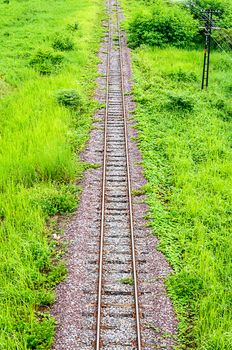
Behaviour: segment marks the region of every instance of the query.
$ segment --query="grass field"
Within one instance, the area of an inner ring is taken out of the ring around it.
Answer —
[[[232,68],[229,54],[213,52],[210,76],[210,86],[208,91],[200,91],[203,54],[202,50],[187,50],[170,47],[162,48],[143,46],[133,51],[134,90],[136,105],[135,117],[139,134],[139,146],[143,156],[143,163],[148,184],[145,188],[150,209],[150,221],[154,234],[160,238],[159,249],[163,252],[174,269],[174,273],[167,282],[167,288],[175,307],[179,320],[179,332],[180,344],[178,348],[185,349],[214,350],[232,350],[232,318],[231,314],[232,288],[231,237],[232,217],[231,213],[232,195],[231,185],[232,177],[232,101],[231,97],[232,85]],[[124,9],[129,20],[142,4],[133,0],[124,2]]]
[[[63,247],[54,238],[53,234],[56,229],[56,219],[49,220],[50,216],[74,211],[77,205],[79,189],[75,184],[76,180],[82,173],[85,166],[79,160],[78,156],[86,141],[91,127],[91,116],[96,105],[92,100],[95,78],[97,74],[97,53],[102,32],[101,23],[104,13],[102,0],[93,1],[89,0],[41,0],[21,1],[12,0],[0,2],[1,19],[0,24],[1,50],[0,55],[0,233],[0,350],[41,349],[50,349],[54,331],[54,321],[46,310],[54,298],[53,287],[65,276],[65,269],[59,259],[63,252]]]

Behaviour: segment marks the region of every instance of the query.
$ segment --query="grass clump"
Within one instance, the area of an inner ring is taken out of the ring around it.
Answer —
[[[54,321],[48,313],[47,314],[43,313],[37,313],[36,317],[33,322],[31,329],[28,329],[26,335],[25,333],[26,343],[27,349],[50,349],[51,346],[53,341],[54,333],[54,325],[55,327]]]
[[[167,93],[168,101],[166,105],[169,110],[186,111],[191,112],[194,108],[194,101],[191,97],[186,94],[180,93],[169,92]]]
[[[77,200],[80,189],[73,185],[62,185],[59,189],[54,186],[46,187],[42,186],[38,186],[34,188],[34,189],[31,193],[31,204],[42,209],[45,215],[49,216],[53,216],[57,214],[61,214],[70,213],[74,212],[77,206]]]
[[[5,80],[0,78],[0,99],[5,96],[9,93],[11,92],[12,88],[11,86],[4,81]]]
[[[180,67],[177,71],[173,72],[173,71],[169,73],[164,73],[164,76],[168,76],[169,77],[173,80],[179,82],[184,82],[188,83],[189,82],[193,82],[197,81],[197,78],[196,73],[192,72],[183,71]]]
[[[63,90],[59,90],[56,92],[56,96],[57,102],[61,105],[72,109],[76,109],[81,107],[82,105],[83,107],[83,102],[82,98],[75,89],[64,89]]]
[[[62,55],[49,50],[39,50],[31,57],[30,61],[30,65],[37,71],[42,75],[48,75],[52,73],[54,73],[58,71],[64,59]]]
[[[70,51],[74,50],[74,43],[71,37],[70,37],[66,35],[62,34],[58,33],[60,34],[56,34],[55,38],[53,39],[52,46],[54,50],[65,51]]]

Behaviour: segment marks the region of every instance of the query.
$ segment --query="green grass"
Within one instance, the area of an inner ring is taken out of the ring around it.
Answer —
[[[160,248],[165,254],[177,273],[169,280],[168,287],[179,312],[184,315],[187,309],[189,324],[180,324],[191,344],[193,336],[199,349],[231,349],[231,287],[231,203],[232,199],[231,186],[232,175],[231,158],[231,114],[221,104],[226,103],[226,78],[229,86],[232,72],[226,71],[225,78],[221,77],[224,88],[218,84],[217,92],[200,92],[200,79],[193,83],[176,81],[169,77],[170,71],[176,72],[182,62],[182,70],[186,73],[193,71],[197,61],[202,55],[199,53],[170,50],[142,50],[136,51],[134,69],[136,79],[135,92],[137,104],[136,118],[139,131],[140,147],[143,155],[145,171],[150,187],[147,192],[151,211],[151,224],[155,232],[160,238]],[[190,111],[174,103],[181,98],[191,102],[195,108]],[[212,73],[211,86],[217,87],[216,81],[219,77],[217,71]],[[215,63],[220,59],[218,53],[212,57]],[[176,99],[168,100],[175,95]],[[193,64],[190,68],[187,62]]]
[[[174,269],[174,274],[167,280],[167,288],[173,302],[179,321],[179,334],[180,344],[177,348],[207,350],[228,350],[232,348],[232,318],[231,314],[232,300],[231,226],[232,216],[231,208],[232,198],[231,184],[232,178],[232,136],[232,106],[231,91],[232,71],[230,58],[223,53],[213,52],[210,73],[210,85],[208,91],[201,91],[201,76],[203,52],[196,50],[183,50],[170,47],[165,49],[143,47],[133,52],[134,95],[137,107],[135,113],[139,135],[139,146],[143,156],[143,163],[148,184],[146,188],[147,198],[150,208],[150,223],[154,233],[160,240],[159,249],[163,252]],[[133,15],[133,1],[123,2],[128,19]],[[138,8],[137,1],[134,8]]]
[[[1,19],[0,24],[1,52],[0,57],[0,216],[0,350],[50,349],[54,333],[54,321],[48,312],[49,306],[54,300],[54,287],[65,275],[65,269],[61,259],[64,248],[59,240],[53,239],[53,233],[56,228],[56,220],[50,221],[49,217],[74,211],[78,201],[79,189],[76,185],[76,179],[80,177],[85,167],[79,160],[79,154],[87,140],[92,121],[91,116],[96,106],[92,99],[97,73],[97,53],[102,32],[101,21],[104,15],[104,4],[102,0],[65,0],[44,0],[18,1],[0,2]],[[61,103],[57,97],[64,91],[72,92],[68,103]]]

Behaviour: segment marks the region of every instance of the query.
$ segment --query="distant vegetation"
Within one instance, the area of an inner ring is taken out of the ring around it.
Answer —
[[[214,14],[215,21],[215,25],[222,28],[221,32],[217,30],[212,34],[218,42],[223,45],[223,49],[230,49],[232,44],[232,4],[222,0],[190,1],[171,2],[160,0],[139,0],[134,9],[134,15],[128,26],[128,39],[129,45],[133,48],[137,47],[143,44],[163,47],[169,45],[180,47],[191,48],[196,47],[199,43],[203,43],[203,30],[198,28],[203,26],[204,15],[202,14],[201,9],[206,10],[210,8],[219,11]],[[142,8],[138,5],[143,3],[144,5]]]
[[[49,307],[54,300],[54,289],[56,284],[64,278],[66,272],[62,260],[64,249],[61,230],[56,223],[59,215],[73,212],[77,206],[80,190],[75,181],[81,176],[85,165],[79,161],[79,154],[86,142],[91,125],[91,117],[96,104],[92,100],[98,59],[96,55],[101,37],[101,21],[103,14],[103,0],[77,0],[29,0],[0,1],[0,36],[1,40],[0,61],[0,226],[0,350],[50,349],[53,339],[55,323],[49,312]]]
[[[198,24],[187,10],[183,8],[175,6],[170,6],[165,4],[160,1],[156,1],[150,10],[143,14],[144,15],[138,14],[131,22],[129,28],[129,45],[134,48],[144,44],[155,46],[163,46],[171,44],[175,46],[182,47],[188,46],[192,43],[194,36],[196,36],[198,29]]]
[[[137,107],[135,113],[139,135],[139,144],[143,157],[143,163],[148,184],[146,188],[148,201],[150,208],[150,221],[154,234],[160,238],[159,249],[163,252],[174,269],[174,274],[167,280],[167,288],[173,302],[179,321],[179,349],[218,350],[232,350],[232,318],[231,314],[232,288],[232,251],[231,238],[232,230],[231,193],[232,173],[232,56],[228,46],[225,53],[216,44],[212,52],[212,59],[210,71],[210,85],[208,91],[200,90],[203,59],[203,42],[200,31],[190,40],[191,36],[180,45],[174,34],[169,38],[171,17],[173,13],[182,13],[183,21],[179,21],[174,30],[178,31],[185,27],[185,19],[193,14],[191,21],[198,21],[198,17],[191,8],[165,1],[124,0],[124,7],[127,19],[125,26],[128,30],[131,47],[137,47],[132,53],[133,60],[134,92]],[[231,30],[229,23],[231,16],[231,2],[219,1],[198,1],[199,5],[205,8],[211,5],[224,10],[219,16],[220,23],[227,21],[227,30]],[[161,18],[166,27],[158,26]],[[158,7],[162,9],[157,15],[154,11]],[[219,30],[218,37],[224,34]],[[143,24],[136,27],[135,23]]]

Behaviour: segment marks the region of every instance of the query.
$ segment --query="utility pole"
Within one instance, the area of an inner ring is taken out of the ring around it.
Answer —
[[[205,30],[205,37],[204,58],[203,68],[202,79],[202,91],[204,88],[208,89],[209,77],[210,55],[211,51],[211,41],[212,29],[220,29],[215,27],[215,20],[213,19],[213,15],[214,13],[218,13],[220,11],[214,11],[211,9],[207,9],[209,10],[201,10],[201,15],[202,13],[203,20],[205,23],[204,27],[200,27],[200,28]]]

